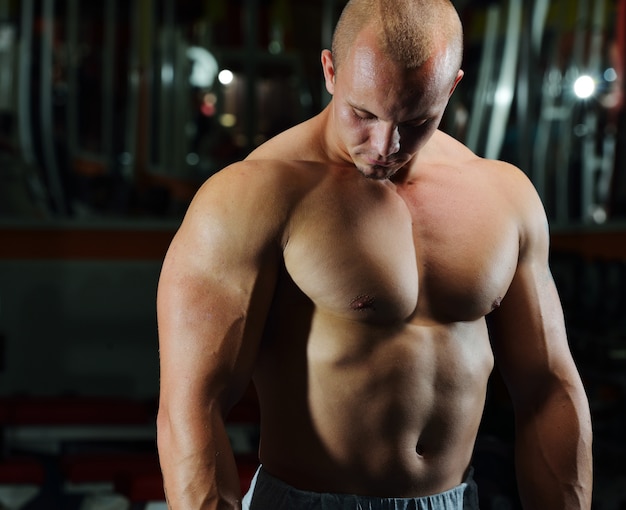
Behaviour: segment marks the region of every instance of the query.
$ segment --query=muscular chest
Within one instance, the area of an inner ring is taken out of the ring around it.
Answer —
[[[485,315],[498,306],[506,293],[516,269],[519,250],[519,231],[513,214],[505,200],[492,190],[487,190],[466,181],[454,182],[437,181],[414,184],[401,191],[413,222],[412,230],[418,268],[420,295],[418,311],[424,316],[429,316],[439,321],[451,321],[472,320]]]
[[[441,321],[474,320],[488,313],[502,298],[511,280],[517,255],[517,233],[497,211],[497,204],[488,207],[453,193],[440,194],[431,189],[393,189],[380,183],[364,181],[356,189],[348,183],[341,182],[317,191],[301,208],[294,220],[285,252],[286,269],[295,283],[317,307],[334,314],[356,320],[387,322],[426,319]]]

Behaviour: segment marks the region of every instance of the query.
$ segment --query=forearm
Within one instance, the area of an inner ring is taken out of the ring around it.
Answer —
[[[158,419],[158,446],[168,506],[171,510],[237,510],[241,508],[241,497],[238,473],[224,424],[218,413],[210,413],[203,422],[179,414],[176,418],[161,410]]]
[[[588,510],[591,505],[592,479],[592,454],[591,449],[592,439],[590,417],[586,398],[581,387],[575,386],[550,393],[541,406],[527,413],[517,413],[516,463],[518,482],[523,505],[525,509],[549,508],[553,510]]]

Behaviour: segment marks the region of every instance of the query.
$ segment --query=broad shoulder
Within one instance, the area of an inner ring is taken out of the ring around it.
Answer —
[[[271,208],[275,206],[279,209],[282,204],[288,204],[291,193],[296,193],[306,185],[306,181],[314,178],[314,172],[310,165],[273,159],[247,160],[235,163],[216,173],[202,185],[192,203],[200,203],[204,206],[209,207],[213,204],[217,207],[223,207],[230,204],[245,212],[248,208],[263,207]]]
[[[268,140],[250,153],[246,159],[247,161],[270,160],[293,161],[320,162],[326,162],[327,158],[321,146],[321,142],[324,130],[322,117],[318,115],[292,127]]]
[[[463,195],[474,202],[485,207],[489,204],[516,224],[520,234],[520,245],[522,249],[528,241],[534,241],[547,246],[547,220],[542,202],[532,182],[522,170],[507,162],[482,158],[454,138],[438,130],[419,157],[418,163],[429,169],[433,179]]]
[[[321,165],[299,162],[289,162],[267,159],[263,160],[247,160],[236,163],[220,171],[207,180],[200,188],[191,202],[180,230],[213,235],[220,231],[228,232],[228,236],[232,239],[239,237],[244,241],[252,243],[255,239],[260,243],[276,240],[280,242],[293,211],[308,192],[322,178],[323,172]]]
[[[507,162],[483,158],[477,155],[459,141],[439,130],[425,148],[424,153],[420,155],[420,162],[426,166],[436,168],[442,166],[449,168],[467,191],[481,195],[486,199],[491,196],[504,199],[512,209],[523,216],[529,214],[538,214],[543,215],[543,207],[534,186],[528,177],[521,169]]]

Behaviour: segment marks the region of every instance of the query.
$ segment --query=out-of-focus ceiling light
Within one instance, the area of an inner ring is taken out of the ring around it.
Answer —
[[[234,75],[231,70],[225,69],[221,71],[220,71],[218,75],[218,79],[221,84],[224,85],[228,85],[233,82],[234,76]]]
[[[578,98],[582,99],[586,99],[590,97],[594,94],[596,89],[596,85],[594,80],[591,76],[587,75],[581,75],[574,83],[574,92]]]
[[[219,120],[220,124],[225,127],[230,128],[234,127],[237,123],[237,119],[235,115],[227,113],[225,114],[220,115]]]
[[[614,68],[610,67],[605,70],[604,75],[604,79],[608,82],[613,82],[617,80],[618,76],[616,71]]]
[[[218,71],[218,63],[214,56],[206,49],[199,47],[189,47],[186,52],[187,56],[193,63],[190,79],[190,83],[194,86],[202,88],[210,88],[213,84]]]

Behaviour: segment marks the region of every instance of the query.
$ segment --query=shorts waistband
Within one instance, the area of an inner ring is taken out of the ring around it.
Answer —
[[[319,493],[299,490],[276,478],[260,467],[255,476],[250,492],[246,497],[250,505],[249,510],[429,510],[478,510],[478,501],[476,485],[470,473],[466,480],[460,485],[442,493],[429,496],[414,498],[388,498],[326,493]]]

